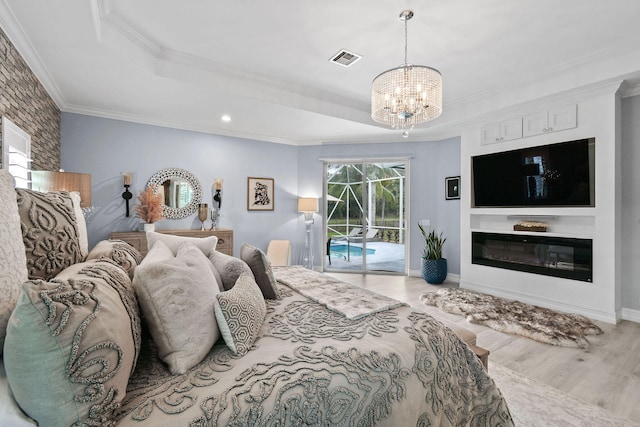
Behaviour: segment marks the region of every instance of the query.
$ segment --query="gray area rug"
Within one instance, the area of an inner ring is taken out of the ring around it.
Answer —
[[[464,315],[469,323],[482,324],[502,332],[514,334],[530,338],[547,344],[569,347],[588,348],[589,344],[585,336],[602,334],[604,332],[586,317],[575,314],[562,313],[549,309],[516,301],[501,298],[465,289],[455,288],[446,288],[433,292],[428,292],[421,295],[420,299],[424,304],[435,306],[446,312]]]
[[[565,426],[596,427],[606,426],[625,427],[639,427],[640,424],[619,417],[604,409],[581,400],[545,384],[523,376],[507,368],[490,362],[489,371],[490,375],[498,386],[506,400],[515,425],[519,427]]]

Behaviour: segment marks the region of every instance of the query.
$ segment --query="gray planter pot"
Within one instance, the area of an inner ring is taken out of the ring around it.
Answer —
[[[428,283],[433,284],[441,284],[446,279],[447,273],[447,260],[443,259],[435,260],[422,258],[421,274],[423,279]]]

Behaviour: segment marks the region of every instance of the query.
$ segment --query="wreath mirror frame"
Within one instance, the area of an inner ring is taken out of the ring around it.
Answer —
[[[165,182],[172,179],[180,179],[185,181],[190,185],[192,192],[192,197],[188,204],[182,207],[175,207],[167,206],[163,201],[163,216],[167,219],[180,219],[185,218],[196,212],[199,204],[202,199],[202,188],[200,183],[196,177],[187,170],[179,168],[165,168],[155,173],[148,181],[147,186],[155,185],[155,191],[162,187]]]

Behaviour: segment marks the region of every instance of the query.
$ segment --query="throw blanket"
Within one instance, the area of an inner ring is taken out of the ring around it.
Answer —
[[[332,310],[344,315],[347,319],[354,320],[379,312],[393,309],[407,304],[396,300],[341,281],[321,273],[298,266],[291,267],[272,267],[277,280],[308,298],[321,304]]]

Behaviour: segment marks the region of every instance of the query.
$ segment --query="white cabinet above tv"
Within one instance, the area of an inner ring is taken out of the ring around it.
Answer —
[[[489,123],[481,128],[481,132],[480,145],[486,145],[519,139],[557,131],[575,128],[577,127],[577,104],[572,104],[559,107],[554,107],[545,111],[541,111],[520,117]]]
[[[481,130],[482,135],[481,140],[482,145],[518,139],[522,138],[522,117],[505,120],[499,122],[491,123],[484,126]]]
[[[538,135],[577,127],[577,105],[573,104],[565,106],[551,109],[547,111],[531,114],[523,117],[523,129],[522,131],[523,137]]]

